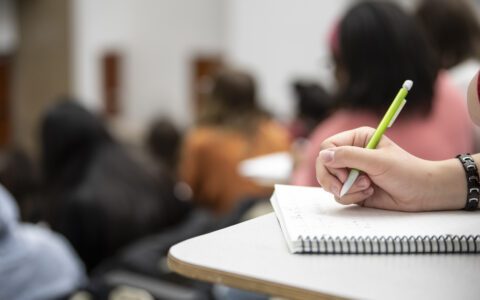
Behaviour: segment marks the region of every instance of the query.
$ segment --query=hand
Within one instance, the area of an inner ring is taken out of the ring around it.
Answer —
[[[402,149],[387,137],[383,136],[376,149],[363,149],[376,129],[365,127],[357,129],[341,133],[327,139],[322,143],[316,166],[317,180],[324,189],[334,194],[337,201],[343,204],[357,204],[369,207],[392,210],[415,211],[454,209],[459,209],[463,207],[466,197],[466,183],[462,168],[458,161],[452,160],[437,162],[426,161],[412,155]],[[340,198],[339,192],[348,175],[349,168],[355,168],[363,171],[348,193]]]

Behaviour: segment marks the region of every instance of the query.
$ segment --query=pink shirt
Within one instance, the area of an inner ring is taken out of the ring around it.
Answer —
[[[473,124],[469,119],[464,97],[452,83],[445,73],[440,73],[435,88],[435,94],[431,113],[425,117],[409,118],[401,113],[394,125],[386,131],[386,135],[401,147],[412,154],[421,158],[431,160],[440,160],[452,158],[461,153],[473,151]],[[293,184],[314,186],[318,185],[315,173],[315,162],[322,142],[327,138],[337,133],[363,126],[377,127],[380,118],[371,113],[364,112],[340,110],[319,125],[310,137],[310,143],[305,151],[303,160],[293,174]]]

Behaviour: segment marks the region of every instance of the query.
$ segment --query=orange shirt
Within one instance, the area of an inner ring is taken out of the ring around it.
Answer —
[[[238,201],[250,196],[258,197],[269,196],[273,189],[257,185],[251,180],[241,176],[238,172],[238,165],[242,160],[279,151],[285,151],[289,149],[289,141],[288,132],[276,122],[269,120],[261,123],[256,133],[248,137],[241,133],[230,130],[212,126],[205,126],[192,129],[186,137],[183,147],[179,171],[181,179],[192,187],[194,201],[209,208],[218,213],[228,213]]]

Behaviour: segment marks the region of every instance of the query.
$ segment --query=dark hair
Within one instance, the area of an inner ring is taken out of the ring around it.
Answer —
[[[146,145],[149,151],[157,161],[166,166],[171,171],[175,170],[176,168],[179,157],[179,149],[182,139],[182,134],[178,128],[169,120],[164,118],[156,119],[151,125],[146,140]]]
[[[480,25],[475,12],[475,8],[467,2],[462,0],[424,0],[420,4],[416,12],[416,16],[419,22],[423,27],[439,56],[442,67],[449,68],[454,66],[466,59],[470,57],[480,57]]]
[[[307,118],[316,121],[317,123],[321,121],[327,117],[330,111],[330,108],[332,104],[332,100],[330,96],[323,86],[318,83],[314,82],[304,81],[297,81],[293,83],[293,89],[296,97],[297,103],[297,113],[300,118]]]
[[[337,37],[339,49],[334,55],[338,68],[346,74],[346,78],[338,93],[337,103],[341,107],[370,110],[382,115],[387,109],[395,95],[406,79],[411,79],[414,83],[414,87],[408,98],[408,104],[405,108],[406,111],[428,113],[431,107],[438,67],[432,51],[426,39],[412,17],[405,12],[398,6],[393,3],[385,2],[366,1],[357,4],[350,8],[339,24]]]
[[[12,147],[14,148],[5,149],[1,156],[0,171],[0,183],[10,192],[17,203],[20,209],[21,216],[23,221],[32,222],[40,221],[38,219],[39,211],[37,197],[38,199],[39,185],[39,180],[35,164],[26,151],[19,147]]]
[[[246,132],[250,132],[256,129],[259,121],[265,114],[259,107],[257,101],[257,88],[253,76],[245,72],[227,69],[220,71],[214,76],[212,90],[201,112],[199,124],[215,125],[219,125],[224,127]]]
[[[87,170],[86,169],[93,158],[96,151],[103,145],[109,143],[113,143],[113,141],[100,119],[72,99],[63,97],[60,101],[48,109],[45,114],[41,126],[41,144],[42,156],[41,161],[44,178],[47,182],[55,178],[59,179],[66,185],[72,185],[81,180]]]
[[[64,100],[53,106],[46,114],[42,126],[42,158],[46,182],[43,193],[45,197],[44,217],[51,227],[66,236],[85,263],[86,267],[90,270],[102,260],[111,256],[123,246],[148,234],[158,231],[179,221],[188,208],[175,197],[173,184],[169,178],[156,176],[146,170],[118,143],[110,136],[101,120],[77,103],[69,100]]]

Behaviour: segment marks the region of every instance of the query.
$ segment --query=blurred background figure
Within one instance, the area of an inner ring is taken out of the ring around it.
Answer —
[[[180,180],[178,173],[178,166],[183,138],[183,132],[171,121],[167,118],[161,117],[154,120],[149,126],[144,144],[147,151],[146,155],[151,163],[146,166],[152,170],[162,180],[170,183],[166,185],[173,188],[173,195],[182,202],[178,203],[177,209],[182,212],[185,213],[193,207],[191,203],[192,192],[189,186]]]
[[[239,162],[248,158],[289,149],[289,139],[287,130],[281,126],[259,107],[257,99],[256,83],[251,75],[240,71],[228,70],[222,70],[214,77],[211,93],[201,112],[196,125],[186,136],[183,147],[180,165],[180,177],[192,188],[194,201],[220,214],[230,212],[237,202],[247,197],[268,197],[272,187],[262,187],[250,180],[239,175],[238,170]]]
[[[291,135],[294,140],[300,138],[307,138],[312,132],[318,124],[328,117],[331,111],[332,101],[331,96],[320,83],[305,81],[295,81],[292,86],[295,95],[296,107],[296,116],[290,126]]]
[[[147,149],[155,161],[169,171],[172,175],[176,175],[177,168],[179,157],[179,153],[182,141],[182,132],[169,120],[165,118],[160,118],[153,121],[148,131],[145,144]]]
[[[454,83],[460,90],[462,94],[462,103],[466,103],[466,98],[468,85],[471,79],[480,69],[480,27],[479,14],[476,10],[473,2],[468,0],[423,0],[420,1],[415,13],[417,19],[424,30],[435,51],[440,63],[441,68],[445,69],[451,77]],[[480,151],[480,128],[474,127],[474,152]]]
[[[24,150],[18,147],[12,147],[4,150],[0,157],[0,182],[12,195],[16,201],[20,211],[21,220],[28,222],[36,222],[40,221],[39,192],[40,185],[37,167],[34,162]]]
[[[52,227],[66,236],[70,241],[90,270],[104,259],[110,257],[121,247],[145,235],[158,231],[179,221],[182,212],[176,209],[178,201],[172,194],[173,188],[142,169],[110,135],[100,120],[74,101],[64,100],[53,106],[46,112],[41,128],[42,162],[45,190],[45,218]]]
[[[20,223],[18,208],[13,197],[0,185],[0,252],[1,256],[0,263],[0,298],[25,300],[32,299],[60,299],[66,297],[87,283],[84,268],[74,251],[64,238],[46,228],[36,225]]]
[[[478,13],[475,9],[473,2],[468,0],[421,0],[416,11],[416,16],[419,22],[424,29],[438,56],[441,67],[447,70],[456,85],[460,88],[462,93],[466,95],[468,84],[471,79],[480,68],[480,23],[478,17]]]
[[[395,95],[406,79],[413,79],[414,85],[403,111],[387,134],[394,141],[409,152],[426,159],[437,160],[450,158],[463,151],[471,151],[473,147],[472,128],[465,106],[459,105],[462,95],[444,72],[439,72],[438,64],[426,39],[416,25],[415,20],[394,3],[369,1],[356,4],[349,9],[332,33],[331,50],[336,65],[335,72],[338,83],[338,90],[335,96],[336,112],[330,117],[319,125],[310,138],[311,143],[306,150],[304,160],[295,172],[293,183],[305,185],[317,185],[315,174],[315,161],[322,143],[324,139],[336,133],[362,126],[376,127]]]

